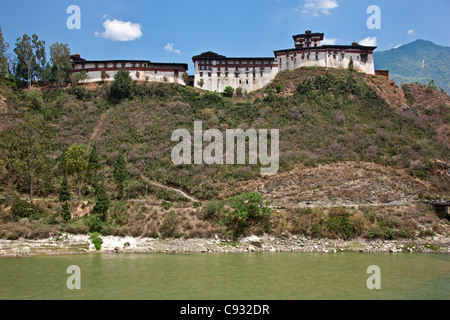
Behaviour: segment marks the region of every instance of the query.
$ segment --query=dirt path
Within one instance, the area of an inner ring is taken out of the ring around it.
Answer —
[[[103,127],[105,120],[109,115],[112,111],[114,109],[109,109],[109,110],[102,114],[98,122],[93,131],[89,140],[89,145],[91,145],[98,139],[101,129],[103,129]]]
[[[167,186],[161,184],[157,182],[150,180],[144,178],[145,181],[150,185],[170,190],[175,192],[181,195],[185,198],[191,201],[196,203],[199,202],[198,200],[190,196],[183,191],[182,190]]]

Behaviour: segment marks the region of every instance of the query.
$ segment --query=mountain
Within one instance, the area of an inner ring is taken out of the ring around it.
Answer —
[[[399,85],[412,82],[418,82],[422,84],[427,84],[433,79],[438,88],[444,89],[447,93],[450,92],[450,47],[440,46],[429,41],[423,40],[417,40],[411,43],[406,44],[394,49],[374,53],[375,64],[375,68],[381,70],[390,70],[390,77]]]

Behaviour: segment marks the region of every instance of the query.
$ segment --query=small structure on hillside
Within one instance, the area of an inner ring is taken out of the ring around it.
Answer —
[[[434,209],[437,215],[441,218],[445,218],[449,219],[450,218],[449,213],[450,200],[433,200],[428,203],[434,208]]]

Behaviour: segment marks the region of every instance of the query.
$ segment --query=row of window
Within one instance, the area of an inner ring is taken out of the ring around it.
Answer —
[[[229,77],[229,73],[228,72],[224,72],[226,73],[223,73],[225,78],[227,78]],[[222,75],[222,73],[221,72],[217,72],[217,76],[219,79]],[[239,78],[240,73],[235,73],[235,78]],[[208,77],[212,77],[212,73],[210,72],[208,72],[207,75]],[[200,77],[203,77],[205,73],[201,72],[199,73]],[[253,75],[253,78],[256,78],[256,73],[254,71]],[[265,76],[264,75],[264,72],[260,72],[261,77]],[[248,72],[246,75],[247,79],[249,76]]]
[[[359,55],[357,57],[358,62],[360,60],[362,64],[365,64],[367,61],[367,56],[361,56],[361,60]],[[319,57],[316,53],[315,60],[318,61],[319,59]],[[282,63],[282,58],[280,58],[279,65],[280,63],[280,67]],[[309,61],[310,57],[308,54],[306,57],[307,61],[308,59]],[[333,59],[337,59],[337,55],[333,55]],[[302,60],[305,59],[305,56],[302,56]],[[342,55],[342,59],[344,59],[344,55]],[[294,60],[293,56],[291,59],[292,60]]]
[[[212,71],[212,66],[199,66],[199,70],[204,71]],[[249,66],[245,67],[245,69],[248,73],[251,69],[254,72],[256,72],[256,67],[247,67]],[[262,66],[258,68],[260,71],[264,71],[266,67]],[[238,67],[234,67],[235,71],[239,71],[240,68]],[[217,70],[220,71],[222,70],[222,67],[218,66],[220,67],[217,67]],[[224,67],[225,72],[226,71],[229,71],[229,69],[228,67]]]
[[[212,63],[214,62],[210,60],[206,61],[199,61],[199,65],[210,65],[214,64],[223,65],[230,64],[228,65],[237,64],[251,64],[249,65],[254,64],[256,65],[261,64],[270,63],[272,62],[264,61],[237,61],[233,60],[225,61],[217,61],[216,63]]]

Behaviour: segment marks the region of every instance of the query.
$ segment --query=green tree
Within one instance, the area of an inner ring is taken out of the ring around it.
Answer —
[[[71,214],[69,205],[66,201],[65,203],[63,203],[61,211],[61,218],[65,221],[67,222],[70,221],[71,217]]]
[[[199,88],[202,88],[204,84],[205,83],[203,78],[198,81],[197,80],[197,84],[201,87]]]
[[[17,56],[16,72],[16,76],[20,79],[25,80],[28,84],[28,88],[32,87],[31,86],[31,82],[33,74],[33,66],[35,65],[35,61],[36,57],[33,51],[32,43],[32,39],[25,33],[22,38],[18,38],[16,42],[16,46],[14,51]]]
[[[92,187],[96,188],[98,183],[99,177],[100,161],[100,156],[97,150],[97,149],[96,145],[94,145],[91,150],[89,154],[88,166],[87,171],[87,181]]]
[[[187,72],[184,72],[182,75],[183,83],[184,81],[186,87],[187,86],[189,85],[189,76]]]
[[[354,66],[354,62],[352,58],[350,58],[350,61],[348,66],[348,70],[351,72],[353,72],[355,70]]]
[[[120,150],[117,158],[114,165],[113,177],[117,186],[117,197],[118,199],[122,199],[124,194],[124,184],[127,178],[128,174],[126,167],[126,164],[123,150]]]
[[[100,236],[100,233],[97,232],[92,234],[91,233],[90,238],[91,242],[94,246],[97,251],[101,250],[101,246],[103,243],[103,241]]]
[[[106,81],[105,80],[110,78],[110,75],[105,71],[107,70],[102,70],[101,73],[101,77],[102,81]]]
[[[7,166],[8,170],[14,177],[15,182],[19,190],[28,188],[30,200],[33,200],[34,188],[47,169],[48,160],[43,145],[45,142],[45,137],[42,131],[42,123],[39,119],[31,118],[26,118],[24,122],[18,127],[17,134],[11,136],[7,141],[9,150],[8,162]]]
[[[19,79],[25,80],[28,84],[28,88],[30,88],[32,79],[35,78],[39,81],[42,77],[45,69],[46,61],[45,41],[40,41],[35,33],[31,38],[25,33],[22,38],[18,38],[16,42],[16,46],[14,50],[17,56],[16,75]]]
[[[33,76],[36,78],[38,85],[40,80],[42,80],[45,70],[47,64],[46,53],[46,47],[45,49],[46,42],[44,41],[39,40],[36,34],[35,33],[32,37],[32,46],[34,51],[35,57],[35,59],[33,67]]]
[[[250,192],[229,198],[228,204],[233,210],[227,210],[224,216],[224,223],[237,235],[243,232],[245,228],[251,224],[258,224],[267,227],[269,223],[272,214],[272,210],[270,207],[270,203],[264,201],[262,195],[256,192]]]
[[[104,186],[104,181],[103,178],[101,183],[98,187],[96,191],[96,203],[92,211],[92,214],[98,216],[101,221],[105,222],[107,217],[108,212],[111,204],[110,203],[110,199],[106,191],[105,184]]]
[[[59,201],[62,202],[67,202],[71,200],[71,195],[68,182],[67,175],[64,175],[62,180],[60,190],[59,197]]]
[[[133,84],[132,78],[127,70],[121,69],[115,74],[114,78],[114,82],[111,88],[111,97],[115,100],[120,101],[120,100],[129,98],[131,95]]]
[[[243,95],[243,89],[240,87],[239,86],[236,90],[236,96],[238,97],[242,97]]]
[[[86,173],[88,166],[88,157],[87,153],[85,149],[78,145],[73,145],[65,154],[65,169],[69,174],[73,174],[76,178],[78,186],[78,192],[79,200],[81,200],[81,191],[83,182],[85,178]]]
[[[0,29],[0,76],[1,78],[5,77],[9,75],[9,69],[7,52],[9,48],[9,43],[4,41],[4,38],[1,26]]]
[[[81,82],[85,81],[88,77],[88,75],[86,71],[80,71],[82,72],[77,72],[72,74],[70,77],[70,79],[71,83],[76,84],[79,82]]]
[[[228,97],[232,97],[234,93],[235,89],[230,86],[227,86],[224,90],[224,95]]]
[[[58,42],[53,44],[50,48],[50,54],[52,63],[54,67],[55,78],[58,88],[66,84],[70,79],[71,74],[73,69],[71,60],[70,55],[70,50],[67,44],[63,44]]]

